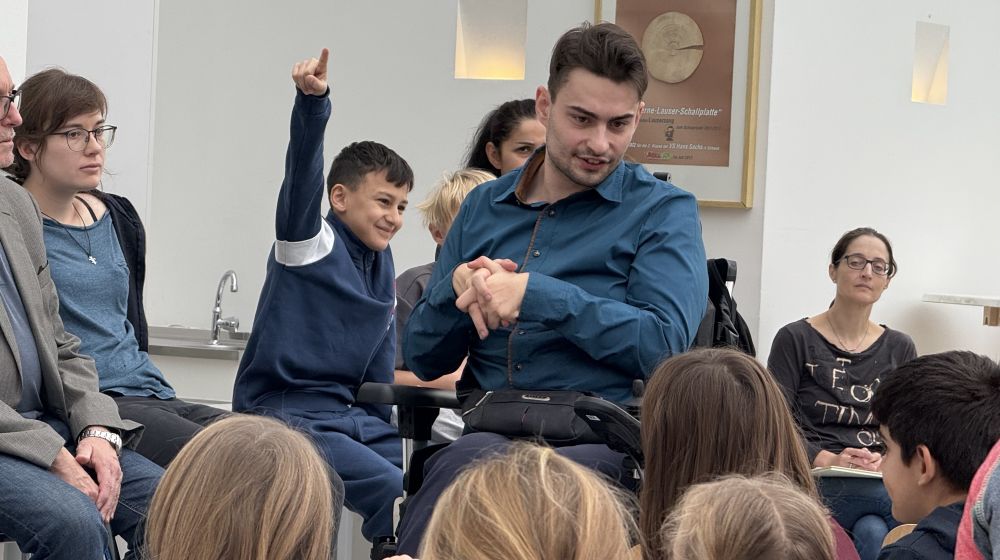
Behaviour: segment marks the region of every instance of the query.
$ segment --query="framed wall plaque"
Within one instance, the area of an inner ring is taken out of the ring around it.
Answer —
[[[647,166],[652,172],[667,171],[675,184],[694,193],[702,206],[751,208],[753,195],[762,0],[595,0],[595,21],[615,22],[634,36],[645,54],[650,76],[642,118],[627,152],[628,157]]]

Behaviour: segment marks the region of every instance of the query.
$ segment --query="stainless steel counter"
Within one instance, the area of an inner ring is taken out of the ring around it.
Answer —
[[[211,335],[210,330],[181,327],[174,327],[150,326],[149,331],[149,354],[154,355],[239,361],[242,352],[245,348],[249,333],[245,332],[230,333],[225,331],[220,334],[220,340],[216,343],[211,343]]]

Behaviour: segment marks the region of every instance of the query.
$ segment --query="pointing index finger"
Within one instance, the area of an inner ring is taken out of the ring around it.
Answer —
[[[329,49],[324,47],[321,52],[318,64],[320,69],[325,70],[327,67],[329,56]]]

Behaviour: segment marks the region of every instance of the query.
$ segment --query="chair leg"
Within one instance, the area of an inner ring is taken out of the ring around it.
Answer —
[[[397,549],[397,544],[394,537],[377,537],[373,545],[370,556],[370,560],[382,560],[396,555]]]
[[[15,556],[21,560],[26,560],[30,559],[31,555],[22,551],[16,545],[14,541],[9,539],[6,535],[0,535],[0,560],[3,560],[9,558],[13,559]]]
[[[109,524],[106,523],[105,526],[108,536],[108,560],[121,560],[117,545],[117,542],[113,532],[112,531]]]

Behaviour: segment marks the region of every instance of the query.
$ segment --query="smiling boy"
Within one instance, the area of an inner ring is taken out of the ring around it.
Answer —
[[[887,446],[881,465],[885,486],[892,501],[892,515],[902,523],[918,523],[912,533],[883,548],[879,560],[920,559],[950,559],[954,557],[956,537],[967,492],[977,469],[1000,436],[1000,366],[986,357],[963,351],[951,351],[917,358],[901,366],[883,380],[872,401],[872,412]]]
[[[276,240],[271,253],[251,335],[237,374],[232,408],[277,417],[307,433],[344,483],[346,505],[364,517],[362,532],[369,539],[392,534],[392,505],[401,492],[401,444],[396,430],[389,425],[389,407],[355,403],[357,388],[365,381],[392,383],[395,357],[394,272],[389,242],[401,226],[413,177],[411,168],[397,153],[376,142],[357,142],[345,147],[333,161],[325,188],[331,209],[325,218],[320,214],[323,197],[323,137],[331,110],[327,80],[327,49],[319,57],[296,64],[292,73],[297,89],[283,181],[277,205]]]

